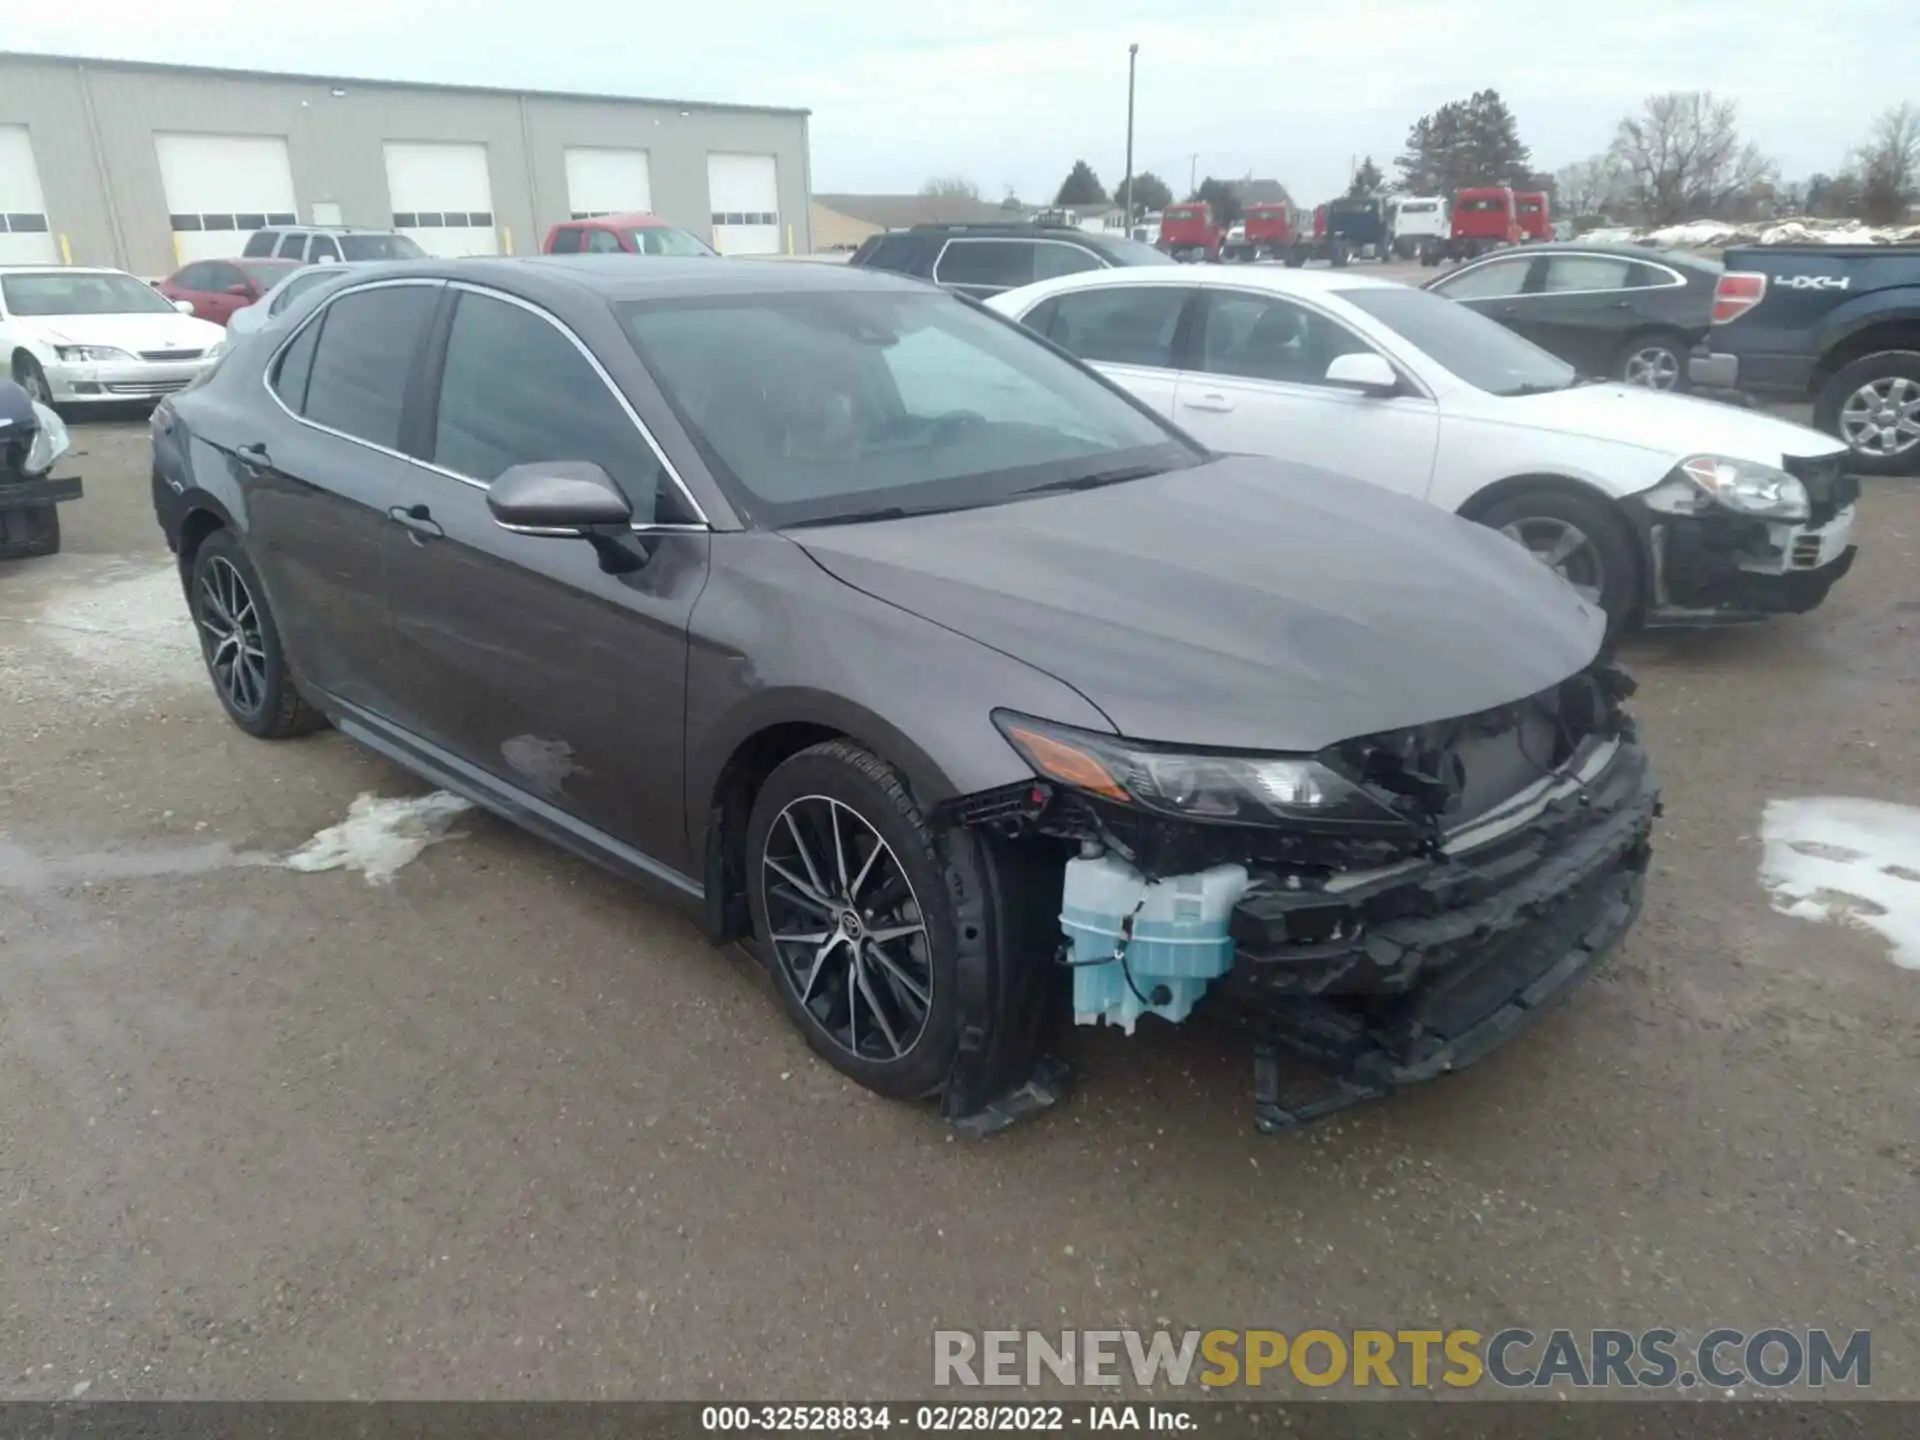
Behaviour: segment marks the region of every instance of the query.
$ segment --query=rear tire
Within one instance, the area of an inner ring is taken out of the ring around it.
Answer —
[[[950,879],[929,827],[894,768],[850,741],[837,740],[810,747],[776,767],[755,798],[747,833],[748,886],[754,929],[784,1007],[815,1053],[841,1073],[888,1099],[915,1100],[937,1093],[952,1070],[960,1043],[959,946]]]
[[[235,724],[258,739],[282,739],[310,732],[326,725],[325,717],[301,695],[293,679],[263,585],[242,544],[230,530],[220,529],[208,536],[196,551],[188,581],[188,603],[216,695]]]
[[[1516,491],[1469,518],[1498,531],[1528,548],[1541,563],[1549,563],[1557,547],[1572,538],[1576,544],[1552,566],[1606,614],[1609,637],[1632,623],[1638,614],[1642,591],[1642,569],[1639,547],[1628,524],[1604,499],[1565,489],[1542,485]]]
[[[1684,393],[1687,381],[1687,347],[1682,339],[1668,331],[1649,330],[1634,334],[1623,344],[1616,361],[1615,375],[1623,383],[1663,393]]]
[[[1861,473],[1880,475],[1920,474],[1920,351],[1894,350],[1871,354],[1847,364],[1826,380],[1816,396],[1813,417],[1816,427],[1847,442],[1850,452],[1849,468]],[[1893,439],[1887,439],[1888,416],[1892,416]],[[1861,449],[1863,443],[1875,445],[1876,449]]]
[[[59,552],[61,545],[60,519],[57,504],[47,503],[11,508],[0,512],[0,559],[27,558],[51,555]]]

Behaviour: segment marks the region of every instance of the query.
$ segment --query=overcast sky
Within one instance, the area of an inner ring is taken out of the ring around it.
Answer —
[[[1188,9],[1160,0],[935,0],[929,4],[862,4],[839,0],[689,0],[622,5],[592,0],[335,0],[279,5],[252,0],[72,0],[12,5],[0,43],[15,49],[331,74],[811,107],[814,184],[818,191],[913,191],[931,174],[963,173],[994,199],[1010,188],[1027,200],[1049,199],[1074,158],[1084,156],[1111,188],[1124,171],[1127,44],[1140,44],[1135,163],[1184,190],[1189,174],[1277,176],[1306,204],[1343,189],[1351,157],[1370,153],[1387,169],[1413,119],[1440,103],[1491,84],[1507,98],[1540,167],[1551,169],[1603,149],[1619,116],[1652,90],[1710,88],[1739,99],[1749,132],[1792,178],[1840,167],[1880,107],[1920,97],[1916,0],[1585,0],[1350,0],[1314,6],[1279,0],[1215,0]]]

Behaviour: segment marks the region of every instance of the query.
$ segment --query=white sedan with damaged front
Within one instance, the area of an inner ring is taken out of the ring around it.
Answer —
[[[1079,357],[1216,451],[1276,456],[1408,493],[1507,533],[1623,626],[1722,623],[1814,609],[1853,562],[1852,528],[1859,484],[1844,472],[1845,446],[1812,429],[1714,402],[1580,379],[1572,367],[1474,311],[1407,285],[1339,272],[1196,268],[1088,271],[1010,291],[986,303]]]
[[[0,356],[7,360],[11,377],[42,405],[62,407],[153,400],[186,388],[216,359],[226,340],[222,327],[192,316],[190,302],[172,302],[132,275],[116,270],[58,266],[0,268]]]

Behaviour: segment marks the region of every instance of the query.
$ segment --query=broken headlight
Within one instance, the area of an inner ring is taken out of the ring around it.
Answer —
[[[29,476],[37,476],[48,470],[70,447],[70,434],[60,416],[49,407],[35,400],[32,407],[38,427],[29,446],[23,470]]]
[[[1412,822],[1390,801],[1312,757],[1187,751],[1092,733],[998,710],[992,717],[1004,736],[1041,777],[1098,798],[1196,822],[1252,825],[1317,824],[1330,829],[1413,830]]]
[[[1710,454],[1690,457],[1676,466],[1676,476],[1683,476],[1709,498],[1735,511],[1752,516],[1790,521],[1805,520],[1810,512],[1808,495],[1802,482],[1782,469],[1757,462]]]

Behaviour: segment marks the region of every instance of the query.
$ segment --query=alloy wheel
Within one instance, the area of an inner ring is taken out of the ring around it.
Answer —
[[[1838,417],[1842,436],[1851,448],[1860,454],[1884,457],[1903,455],[1920,445],[1920,380],[1902,376],[1890,376],[1868,382],[1847,398]]]
[[[1677,386],[1680,376],[1680,361],[1678,355],[1669,347],[1656,345],[1640,348],[1628,357],[1624,371],[1624,382],[1658,391],[1670,391]]]
[[[925,1033],[934,998],[932,954],[923,910],[899,858],[874,827],[850,806],[826,796],[810,795],[794,799],[774,818],[762,854],[764,896],[774,957],[804,1007],[839,1050],[865,1062],[892,1062],[908,1056]]]
[[[226,558],[214,556],[199,579],[198,622],[203,633],[203,646],[214,682],[231,705],[245,714],[257,713],[264,704],[267,695],[266,658],[258,608],[243,577]]]
[[[1555,517],[1532,517],[1513,520],[1501,528],[1501,533],[1523,546],[1538,561],[1563,577],[1585,601],[1596,606],[1600,605],[1606,582],[1605,566],[1599,548],[1585,532],[1572,522]]]

